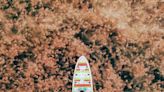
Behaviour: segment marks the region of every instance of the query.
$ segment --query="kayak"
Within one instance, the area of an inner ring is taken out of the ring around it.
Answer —
[[[73,79],[72,88],[72,92],[93,92],[93,85],[91,72],[90,68],[89,63],[85,56],[81,56],[77,61],[74,72]]]

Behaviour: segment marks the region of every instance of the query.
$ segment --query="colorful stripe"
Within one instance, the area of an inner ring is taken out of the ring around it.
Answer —
[[[78,68],[74,71],[78,71],[83,70],[79,68]],[[86,69],[82,69],[87,71],[89,72],[89,69],[86,68]]]
[[[87,71],[75,71],[75,73],[87,74],[89,72]]]
[[[91,87],[91,84],[75,84],[74,87]]]
[[[90,79],[86,79],[83,81],[90,81]]]
[[[88,66],[87,63],[79,63],[78,66]]]

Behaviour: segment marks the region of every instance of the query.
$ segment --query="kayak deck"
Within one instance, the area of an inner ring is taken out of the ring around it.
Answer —
[[[93,92],[93,88],[92,77],[90,67],[88,61],[85,57],[86,56],[81,56],[78,60],[74,71],[73,82],[72,88],[72,92]]]

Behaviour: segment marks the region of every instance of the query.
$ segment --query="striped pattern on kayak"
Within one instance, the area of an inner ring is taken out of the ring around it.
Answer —
[[[72,88],[72,92],[93,92],[93,88],[92,77],[90,67],[87,59],[83,56],[82,56],[78,59],[74,72],[73,81],[72,85],[73,83]]]

